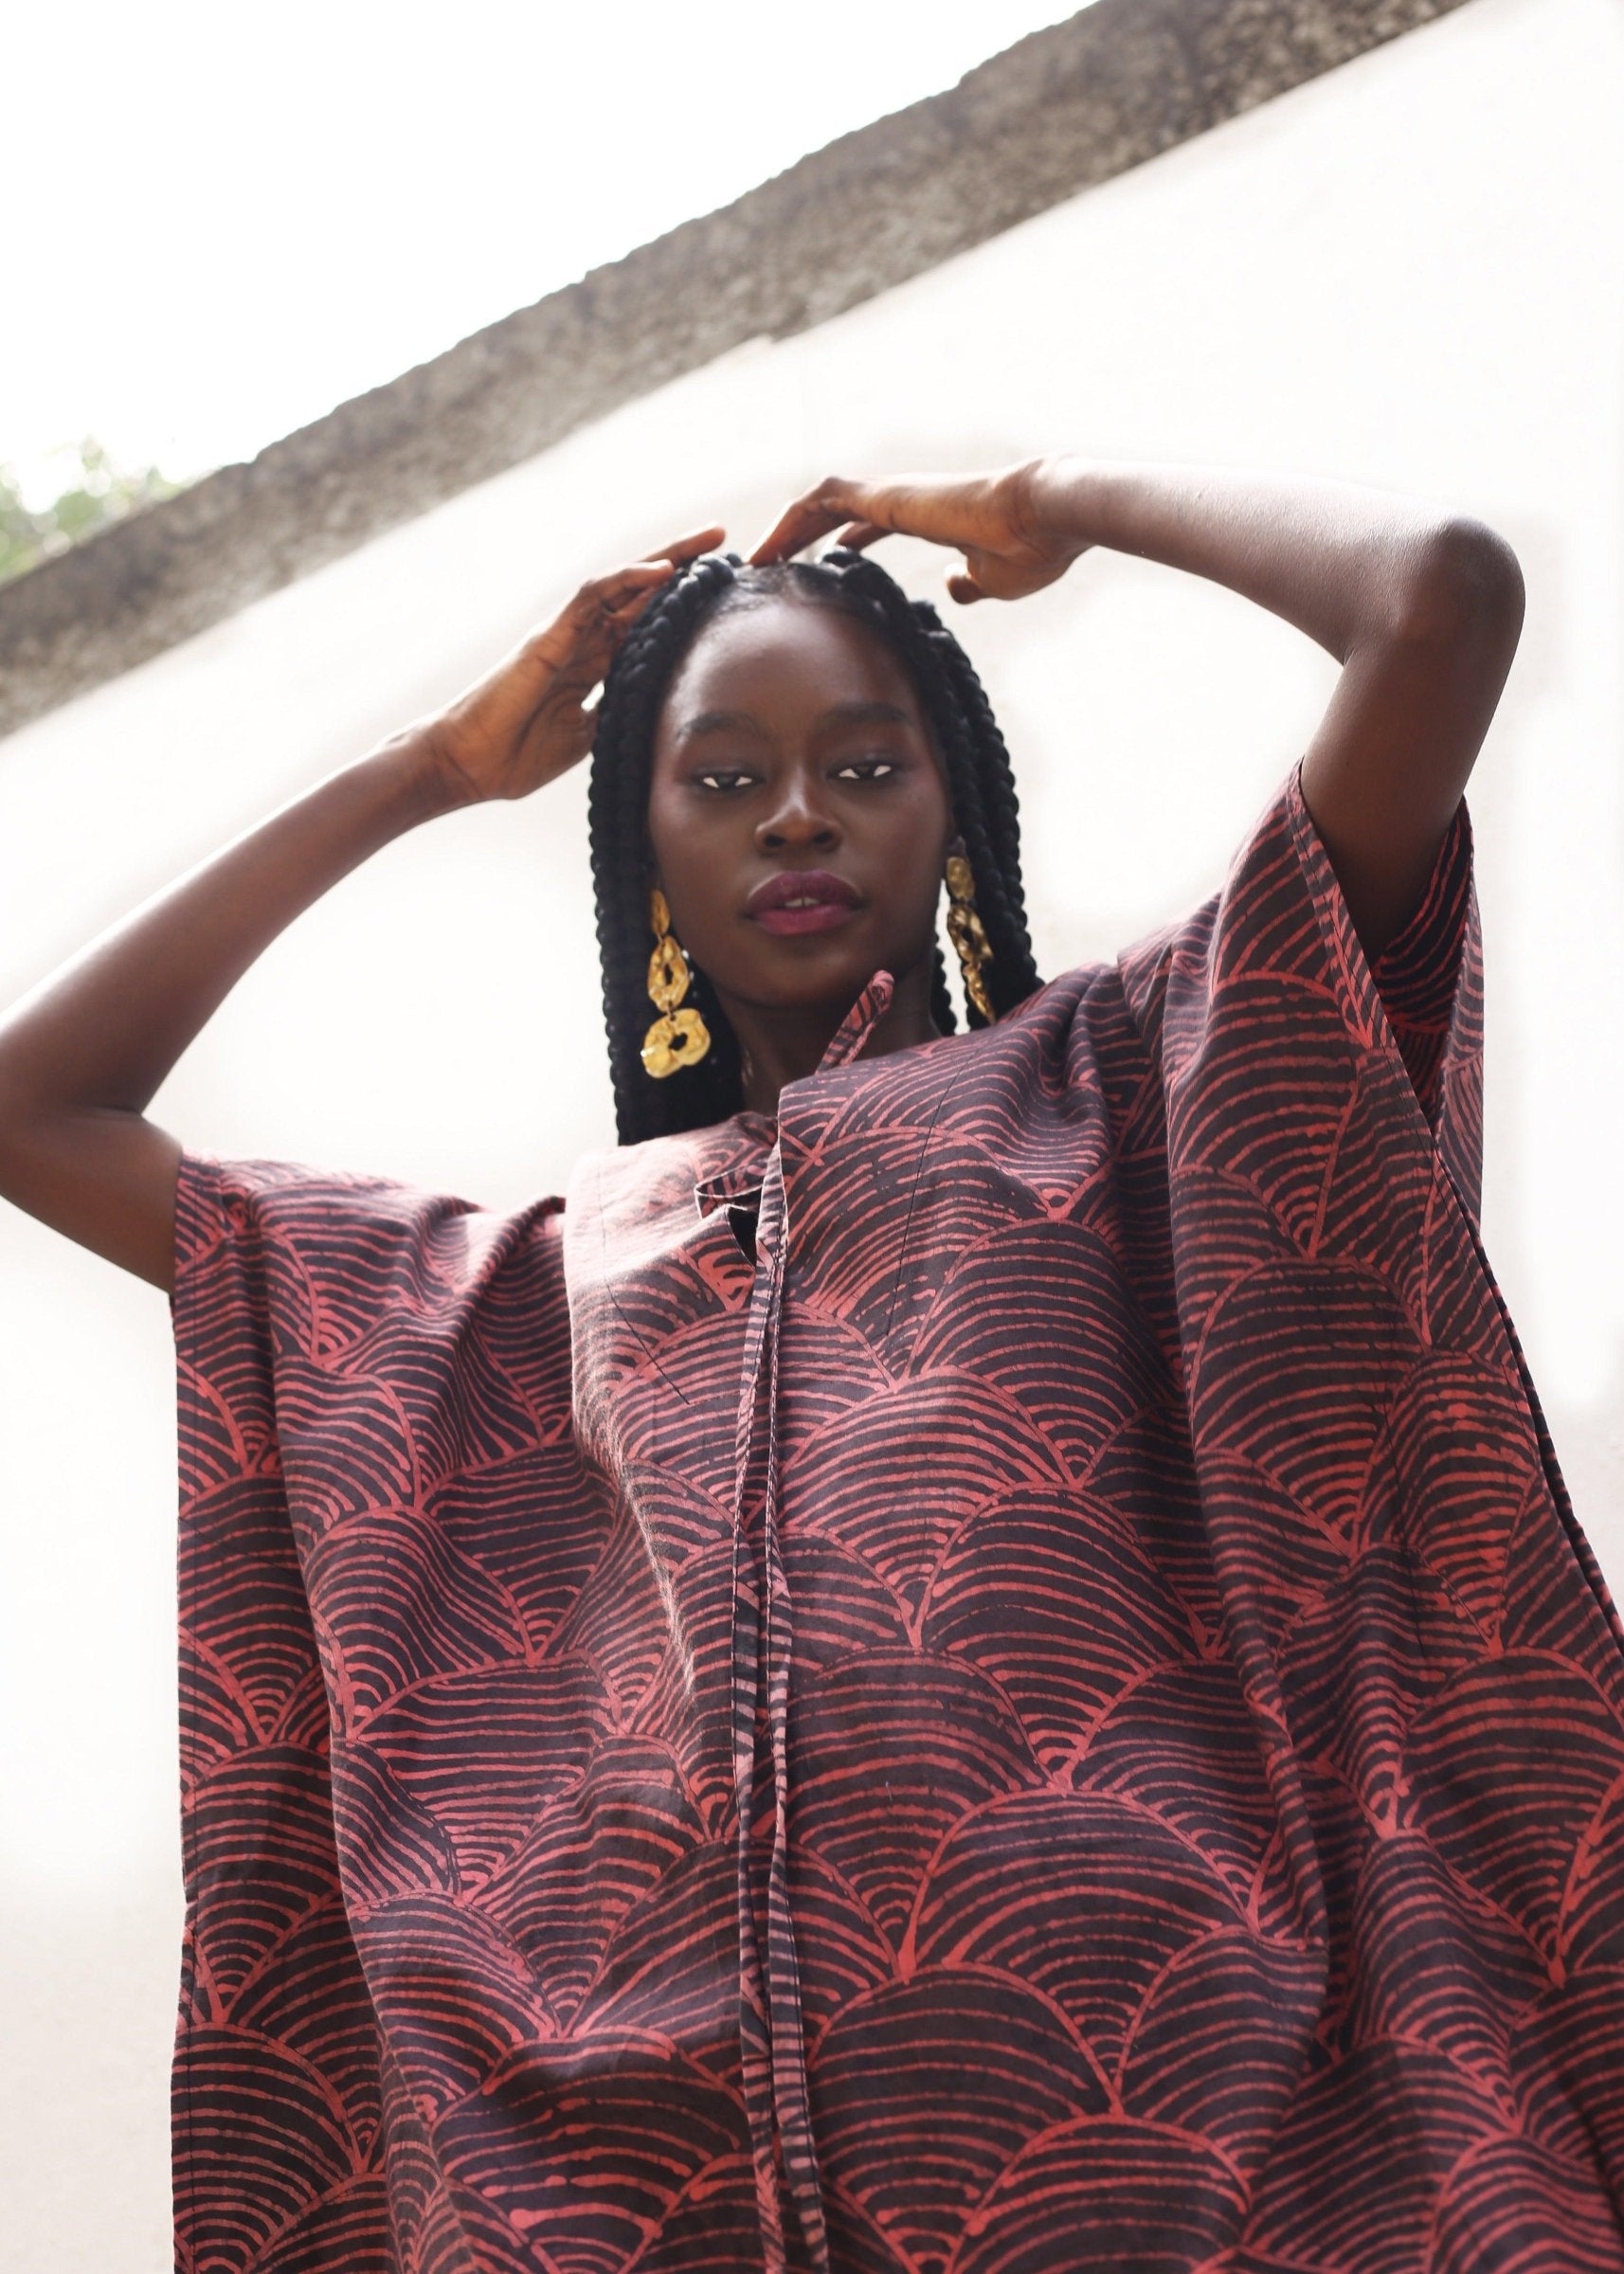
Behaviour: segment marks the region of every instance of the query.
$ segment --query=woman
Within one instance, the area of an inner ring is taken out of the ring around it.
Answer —
[[[171,1291],[180,1372],[187,1958],[174,2062],[179,2263],[279,2274],[398,2269],[1001,2270],[1624,2267],[1624,1650],[1476,1238],[1477,951],[1463,787],[1511,662],[1524,604],[1515,558],[1482,524],[1344,485],[1059,458],[972,477],[819,484],[738,564],[713,527],[599,580],[468,694],[286,806],[16,1006],[0,1032],[0,1186],[23,1207]],[[568,1194],[500,1216],[385,1179],[188,1151],[141,1116],[166,1072],[249,963],[300,910],[394,834],[465,802],[531,795],[594,742],[593,861],[621,1147],[582,1162]],[[892,531],[955,549],[954,599],[1020,598],[1102,545],[1214,577],[1297,623],[1344,665],[1326,717],[1210,902],[1119,959],[1039,985],[1026,937],[1008,760],[963,651],[866,556]],[[945,880],[970,1031],[956,1034],[934,929]]]

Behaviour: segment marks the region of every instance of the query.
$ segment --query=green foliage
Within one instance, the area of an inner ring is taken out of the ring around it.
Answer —
[[[118,466],[103,444],[88,436],[67,456],[71,479],[50,504],[37,511],[27,504],[13,468],[0,463],[0,583],[15,577],[134,510],[175,494],[181,486],[153,468],[135,470]]]

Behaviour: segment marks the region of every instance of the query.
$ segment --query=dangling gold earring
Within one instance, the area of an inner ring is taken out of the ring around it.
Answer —
[[[946,859],[946,879],[950,900],[946,919],[948,934],[958,953],[966,998],[987,1024],[995,1023],[996,1014],[989,999],[983,976],[984,966],[994,959],[983,922],[975,907],[973,875],[961,839],[956,839]]]
[[[690,988],[691,973],[685,954],[670,929],[671,920],[667,901],[658,887],[650,890],[650,920],[657,940],[648,969],[648,995],[660,1014],[650,1025],[641,1043],[641,1060],[648,1074],[659,1080],[701,1060],[711,1047],[711,1034],[696,1008],[678,1009]]]

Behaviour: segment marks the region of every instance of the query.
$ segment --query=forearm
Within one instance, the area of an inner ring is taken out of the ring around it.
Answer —
[[[582,585],[570,602],[450,704],[316,785],[103,934],[0,1017],[0,1198],[172,1295],[175,1286],[175,1223],[186,1146],[147,1117],[147,1107],[175,1063],[249,966],[297,916],[370,855],[418,823],[467,803],[526,797],[576,764],[592,744],[594,713],[586,698],[604,679],[621,641],[654,589],[726,533],[718,524]]]
[[[1035,534],[1135,554],[1222,584],[1292,623],[1342,661],[1370,641],[1408,636],[1416,626],[1459,607],[1472,582],[1478,557],[1505,548],[1487,527],[1404,494],[1321,478],[1142,461],[1107,461],[1064,455],[1036,461],[1027,491]]]
[[[102,933],[0,1016],[0,1119],[94,1110],[142,1112],[173,1066],[247,968],[288,925],[340,879],[391,839],[459,803],[419,737],[408,731],[321,781]]]
[[[1522,570],[1510,544],[1480,519],[1398,492],[1311,477],[1056,454],[968,476],[909,476],[879,482],[827,476],[787,508],[750,556],[757,564],[782,560],[834,530],[858,549],[892,532],[928,539],[963,555],[946,587],[958,603],[1018,599],[1050,586],[1092,546],[1136,555],[1220,583],[1304,631],[1343,665],[1324,717],[1302,749],[1299,782],[1368,957],[1378,956],[1414,911],[1464,788],[1516,651],[1525,604]]]

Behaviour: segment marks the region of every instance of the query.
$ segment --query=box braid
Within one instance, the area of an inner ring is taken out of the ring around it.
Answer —
[[[705,975],[694,966],[692,996],[713,1036],[706,1058],[664,1081],[651,1080],[641,1064],[641,1037],[654,1014],[645,987],[653,937],[648,919],[649,848],[646,817],[656,724],[677,666],[704,623],[723,610],[785,598],[840,608],[880,634],[908,669],[929,714],[944,761],[951,810],[974,873],[977,904],[994,954],[985,975],[995,1011],[1001,1016],[1039,985],[1027,929],[1020,862],[1018,803],[1006,746],[969,658],[929,603],[911,600],[884,568],[862,553],[837,550],[819,562],[749,567],[736,554],[701,556],[656,593],[625,637],[606,677],[593,745],[587,810],[604,1004],[619,1137],[623,1145],[727,1119],[743,1106],[737,1042]],[[937,947],[931,1013],[944,1033],[956,1025],[941,947]],[[966,1004],[970,1025],[984,1023]]]

